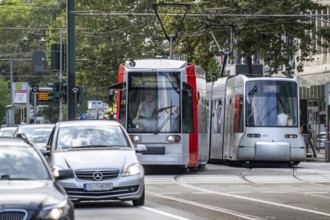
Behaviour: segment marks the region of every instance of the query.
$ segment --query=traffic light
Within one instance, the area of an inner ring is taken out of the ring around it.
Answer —
[[[60,70],[60,44],[52,44],[51,47],[51,69],[54,70]],[[66,44],[62,44],[62,70],[65,70],[66,68]]]
[[[60,97],[61,93],[60,95],[59,86],[59,82],[55,82],[53,83],[48,83],[47,86],[53,88],[51,89],[53,90],[49,91],[48,100],[54,100],[54,102],[58,102],[57,101]]]
[[[62,102],[63,104],[67,103],[67,89],[68,85],[66,81],[62,81],[61,88],[62,92],[61,90],[62,98]]]
[[[83,87],[80,86],[79,89],[79,91],[77,95],[78,96],[77,99],[77,103],[82,103],[84,99],[84,91]]]

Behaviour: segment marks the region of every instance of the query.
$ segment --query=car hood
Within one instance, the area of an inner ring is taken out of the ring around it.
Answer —
[[[16,208],[20,207],[22,208],[33,209],[37,207],[46,206],[50,206],[55,205],[64,200],[68,198],[67,197],[63,190],[58,184],[51,181],[36,181],[30,180],[24,181],[4,180],[0,180],[0,209],[9,208]]]
[[[74,170],[81,169],[91,169],[89,168],[98,169],[102,169],[106,168],[123,170],[128,166],[138,161],[134,151],[132,150],[80,150],[78,151],[72,151],[58,152],[54,153],[54,164],[63,168],[69,168]]]

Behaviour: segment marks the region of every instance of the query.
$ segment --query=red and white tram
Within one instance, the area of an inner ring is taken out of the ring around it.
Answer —
[[[189,65],[186,61],[163,59],[146,59],[144,60],[131,60],[120,65],[118,75],[118,84],[109,87],[110,94],[115,88],[117,91],[117,111],[116,120],[120,122],[127,130],[134,144],[145,144],[148,150],[144,152],[139,156],[140,162],[144,165],[172,165],[184,168],[192,168],[207,164],[208,158],[207,133],[206,81],[204,71],[196,65]],[[152,100],[155,110],[150,117],[142,117],[137,113],[140,108],[140,103],[144,101],[148,95],[152,95]]]

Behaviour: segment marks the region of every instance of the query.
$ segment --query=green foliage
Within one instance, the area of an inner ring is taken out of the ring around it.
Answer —
[[[10,94],[8,86],[8,81],[0,77],[0,112],[0,121],[1,125],[5,123],[6,111],[6,105],[9,105],[10,103]]]
[[[251,66],[253,56],[258,54],[258,58],[266,62],[271,70],[271,74],[277,72],[279,66],[285,65],[284,74],[293,74],[293,67],[290,62],[300,49],[296,66],[301,72],[303,60],[307,60],[313,51],[311,35],[305,32],[317,33],[314,24],[310,17],[299,16],[321,7],[311,0],[275,0],[271,1],[257,0],[217,0],[199,1],[183,0],[179,3],[190,3],[188,14],[200,14],[200,16],[188,16],[183,20],[183,24],[173,44],[173,53],[175,58],[180,58],[201,66],[206,70],[208,81],[213,80],[219,77],[221,66],[215,61],[214,57],[219,56],[221,51],[229,51],[234,48]],[[107,88],[117,82],[117,73],[119,65],[129,59],[137,59],[161,57],[169,58],[169,43],[156,16],[152,5],[156,3],[172,3],[176,1],[128,0],[75,0],[75,18],[76,84],[85,88],[84,101],[79,110],[86,108],[86,101],[90,99],[98,99],[107,102]],[[0,57],[7,59],[30,59],[34,50],[46,50],[47,57],[50,58],[52,44],[59,44],[60,38],[60,27],[63,31],[63,44],[67,43],[66,28],[66,8],[65,1],[60,4],[55,1],[34,0],[28,5],[26,0],[6,1],[2,0],[0,11],[0,37],[2,41],[0,45]],[[31,62],[14,61],[14,70],[20,76],[19,80],[42,86],[58,80],[58,73],[41,74],[37,77],[29,77],[36,74]],[[169,36],[175,34],[181,23],[182,16],[172,16],[171,14],[180,14],[184,12],[181,7],[160,8],[162,23]],[[330,29],[322,28],[317,34],[324,37],[323,45],[328,47],[330,40]],[[0,68],[9,71],[9,61],[0,61]],[[241,57],[235,57],[233,52],[230,56],[232,62]],[[47,43],[39,42],[40,37],[46,37]],[[51,117],[58,109],[46,113]],[[47,63],[46,70],[51,65]]]

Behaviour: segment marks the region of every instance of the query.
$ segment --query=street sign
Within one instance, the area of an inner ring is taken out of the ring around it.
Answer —
[[[48,101],[49,100],[48,93],[47,91],[40,91],[36,94],[38,94],[38,101]]]
[[[102,109],[103,107],[103,102],[99,100],[91,100],[87,102],[88,106],[88,109]]]
[[[39,86],[37,85],[32,85],[32,87],[31,87],[33,92],[38,92],[39,90]]]
[[[14,82],[12,83],[14,90],[14,103],[17,104],[26,104],[28,102],[29,86],[27,82]]]
[[[78,94],[79,92],[79,87],[75,86],[77,87],[73,87],[72,90],[74,94]]]

